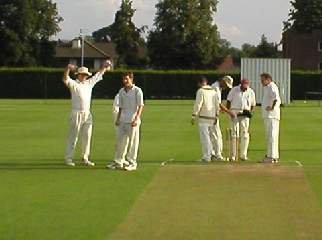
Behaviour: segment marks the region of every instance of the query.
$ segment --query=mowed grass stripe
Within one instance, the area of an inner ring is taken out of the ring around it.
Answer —
[[[223,166],[219,168],[203,168],[187,166],[163,166],[153,180],[139,198],[126,219],[108,238],[109,239],[189,239],[311,239],[321,239],[322,235],[321,229],[322,211],[316,197],[312,192],[303,169],[277,165],[257,165],[249,166]]]

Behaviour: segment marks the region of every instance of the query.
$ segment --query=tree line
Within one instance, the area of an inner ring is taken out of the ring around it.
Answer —
[[[132,6],[132,0],[122,0],[119,10],[115,14],[114,23],[93,32],[90,38],[97,42],[116,42],[116,52],[119,56],[115,64],[116,68],[125,68],[140,69],[148,66],[154,69],[215,69],[227,55],[231,55],[238,66],[241,57],[268,57],[273,58],[278,57],[278,43],[269,42],[264,33],[261,37],[260,42],[256,46],[246,43],[240,49],[232,47],[229,41],[221,38],[213,17],[217,10],[217,0],[161,0],[155,5],[156,11],[153,28],[149,30],[146,26],[136,27],[132,20],[136,10]],[[41,66],[50,67],[55,51],[55,43],[49,39],[60,31],[59,24],[64,19],[58,14],[57,5],[50,0],[0,0],[1,5],[0,12],[0,42],[2,49],[0,53],[0,66],[20,67],[29,66]],[[284,23],[284,31],[309,32],[313,29],[322,28],[322,0],[295,0],[290,1],[292,8],[289,13],[289,17]],[[148,56],[144,58],[139,57],[139,47],[145,47],[148,51]],[[142,37],[146,33],[146,39]]]

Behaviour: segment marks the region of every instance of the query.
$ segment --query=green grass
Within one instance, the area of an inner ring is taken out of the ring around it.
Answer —
[[[135,215],[138,204],[146,202],[142,197],[147,195],[158,181],[158,177],[165,169],[160,163],[170,159],[175,159],[167,165],[197,165],[195,160],[201,157],[201,150],[196,126],[190,126],[190,116],[193,104],[193,100],[147,100],[143,115],[142,133],[139,156],[139,168],[137,172],[114,171],[105,169],[105,165],[112,161],[114,153],[114,129],[111,112],[112,100],[93,100],[92,107],[94,122],[91,156],[91,160],[96,163],[96,167],[87,167],[78,165],[74,168],[65,167],[63,159],[68,128],[68,122],[70,110],[70,100],[2,100],[0,102],[0,183],[0,200],[2,204],[0,210],[0,239],[111,239],[118,234],[114,230],[126,223]],[[322,189],[321,175],[322,160],[321,129],[322,109],[317,102],[311,101],[305,104],[300,100],[282,109],[282,116],[280,136],[281,159],[279,165],[302,170],[305,176],[299,180],[306,181],[320,208],[322,203]],[[258,107],[250,125],[251,141],[249,151],[250,163],[211,163],[210,166],[253,167],[256,161],[265,155],[264,127]],[[182,177],[195,182],[201,181],[206,173],[200,168],[196,168],[197,174]],[[191,229],[191,236],[197,236],[201,239],[211,239],[206,231],[196,234],[199,228]],[[230,187],[224,180],[217,190],[225,197],[224,189]],[[220,118],[222,130],[228,125],[228,118],[223,114]],[[259,217],[255,214],[250,216],[255,227]],[[187,184],[181,187],[188,193],[194,189]],[[291,179],[281,179],[280,186],[291,187],[285,183]],[[251,175],[247,174],[239,179],[247,183]],[[77,165],[80,152],[79,146],[76,151],[75,161]],[[192,215],[187,223],[198,221],[198,217]],[[286,211],[281,211],[280,221],[291,216],[282,215]],[[251,187],[256,187],[258,179],[254,177]],[[253,233],[253,239],[259,239],[260,233]],[[309,209],[312,198],[308,198],[306,205]],[[169,193],[169,197],[175,198],[177,194]],[[144,224],[139,226],[144,235]],[[274,179],[275,184],[279,185],[279,179]],[[171,223],[171,218],[162,220]],[[229,219],[233,222],[238,222],[238,219]],[[158,226],[152,222],[148,226]],[[234,240],[234,234],[230,233],[230,237]],[[169,239],[177,239],[172,234]],[[196,202],[190,202],[192,208]],[[150,216],[153,221],[157,216]],[[270,191],[266,194],[276,194]],[[299,168],[298,161],[303,167]],[[141,215],[144,209],[140,208]],[[244,237],[239,235],[239,240]]]

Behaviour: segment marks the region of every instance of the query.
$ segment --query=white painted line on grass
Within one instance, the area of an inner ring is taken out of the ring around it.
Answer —
[[[175,158],[170,158],[172,159],[169,159],[161,163],[162,166],[169,162],[173,161],[174,159]]]
[[[302,167],[302,164],[298,161],[294,161],[301,167]]]
[[[297,163],[299,167],[300,167],[304,166],[298,161],[294,160],[289,160],[292,162],[293,162]]]

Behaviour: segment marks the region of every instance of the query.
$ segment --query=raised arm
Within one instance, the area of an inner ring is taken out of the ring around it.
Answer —
[[[66,67],[65,71],[64,72],[63,77],[62,79],[65,84],[66,84],[71,70],[77,69],[76,68],[76,66],[72,64],[68,64]]]
[[[104,65],[100,70],[99,72],[103,75],[106,71],[106,69],[107,71],[109,67],[113,65],[112,64],[110,60],[107,60],[104,64]]]

